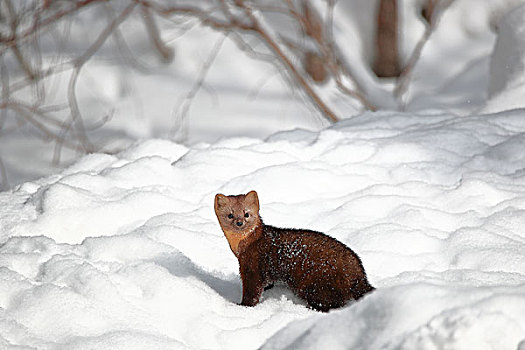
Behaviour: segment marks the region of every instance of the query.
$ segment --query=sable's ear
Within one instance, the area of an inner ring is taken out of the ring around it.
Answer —
[[[250,191],[246,196],[245,198],[247,205],[251,208],[257,213],[259,212],[259,203],[258,196],[256,191]]]
[[[221,194],[216,194],[215,199],[215,205],[214,203],[215,209],[219,209],[218,208],[228,204],[229,200],[228,199],[225,195]]]

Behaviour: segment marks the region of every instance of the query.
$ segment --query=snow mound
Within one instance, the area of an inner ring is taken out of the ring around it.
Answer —
[[[37,349],[279,349],[283,348],[378,349],[522,349],[525,342],[525,201],[524,110],[463,118],[448,114],[427,111],[418,115],[387,112],[367,113],[318,132],[299,130],[276,133],[264,141],[251,138],[230,138],[211,144],[202,143],[190,148],[162,140],[140,142],[118,155],[90,154],[62,173],[24,184],[0,196],[0,348]],[[243,193],[257,189],[265,222],[278,226],[307,228],[322,231],[344,242],[359,254],[376,291],[357,302],[326,314],[313,312],[281,286],[264,293],[262,303],[252,308],[239,306],[241,291],[237,262],[220,230],[213,211],[213,195]]]

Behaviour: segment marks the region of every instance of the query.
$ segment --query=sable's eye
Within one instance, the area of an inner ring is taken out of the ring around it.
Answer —
[[[233,219],[234,215],[233,217],[233,214],[229,213],[231,214],[227,214],[229,215],[227,216],[229,219]]]
[[[244,217],[247,218],[249,217],[249,213],[245,213]]]

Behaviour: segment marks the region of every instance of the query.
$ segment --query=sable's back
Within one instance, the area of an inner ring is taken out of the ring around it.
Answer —
[[[294,264],[306,259],[310,264],[308,265],[325,263],[345,269],[349,272],[355,275],[365,275],[361,261],[357,254],[344,244],[332,237],[320,232],[308,230],[294,229],[283,229],[265,225],[264,228],[264,233],[274,251],[279,254],[279,260],[289,260],[289,263]]]

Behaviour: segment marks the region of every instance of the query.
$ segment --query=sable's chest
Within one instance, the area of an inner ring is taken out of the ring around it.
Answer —
[[[226,238],[231,249],[235,256],[239,256],[239,247],[242,241],[246,239],[247,237],[248,236],[237,233],[225,230],[224,229],[224,234]]]

